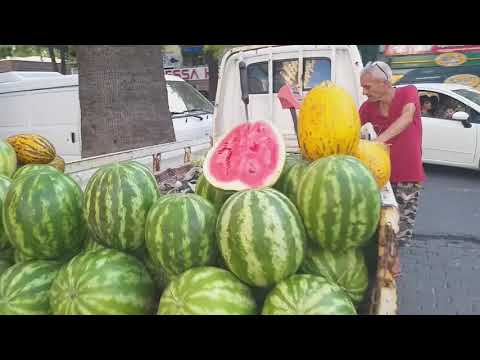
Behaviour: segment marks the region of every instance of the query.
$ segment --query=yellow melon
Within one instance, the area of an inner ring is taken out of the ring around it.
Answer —
[[[355,103],[351,95],[345,90],[329,81],[326,81],[312,89],[306,96],[300,108],[298,131],[299,143],[301,151],[304,157],[309,160],[315,160],[326,156],[338,154],[352,155],[357,146],[360,139],[360,133],[361,123],[358,111]]]
[[[359,144],[354,154],[372,173],[379,187],[382,188],[386,185],[390,178],[391,172],[390,151],[387,145],[365,140],[360,140]]]
[[[6,140],[15,150],[18,162],[22,165],[27,164],[47,164],[55,158],[56,154],[55,147],[45,138],[36,134],[18,134],[7,138]]]

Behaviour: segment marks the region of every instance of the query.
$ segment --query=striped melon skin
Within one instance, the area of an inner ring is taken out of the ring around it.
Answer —
[[[362,301],[368,286],[368,272],[363,253],[360,249],[351,249],[341,252],[332,253],[326,250],[309,248],[307,252],[301,268],[302,272],[313,275],[321,276],[338,285],[346,292],[354,304],[358,304]]]
[[[30,257],[25,255],[21,252],[17,250],[14,250],[14,260],[15,264],[28,261],[35,260],[35,258],[34,257]]]
[[[322,277],[310,275],[294,275],[279,283],[266,297],[262,311],[262,315],[356,315],[356,309],[347,295],[340,287]]]
[[[161,293],[163,292],[173,278],[175,278],[175,275],[169,274],[160,266],[154,263],[150,256],[149,257],[148,253],[144,255],[143,262],[145,266],[149,272],[156,286],[158,292]]]
[[[198,267],[189,270],[172,280],[163,294],[160,301],[158,311],[158,315],[254,315],[257,311],[257,306],[251,290],[231,273],[225,270],[213,267]]]
[[[14,262],[14,248],[10,247],[7,248],[2,250],[0,250],[0,259],[3,260],[7,260],[13,262]]]
[[[7,269],[0,277],[0,315],[47,315],[52,313],[49,302],[49,291],[53,281],[57,275],[61,267],[60,263],[52,261],[38,260],[33,260],[14,265]]]
[[[75,257],[61,269],[50,290],[50,303],[54,314],[59,315],[143,315],[152,314],[155,310],[155,291],[153,282],[144,265],[134,257],[113,249],[102,249],[82,252]]]
[[[7,177],[11,177],[15,171],[17,167],[17,157],[14,149],[9,143],[4,141],[0,141],[0,175],[3,175]]]
[[[358,111],[355,102],[349,93],[345,90],[329,81],[326,81],[312,89],[305,97],[301,106],[299,116],[299,124],[298,135],[300,148],[302,153],[307,160],[316,160],[320,158],[332,155],[343,154],[351,155],[357,148],[360,138],[361,123]]]
[[[379,222],[381,203],[379,189],[370,171],[356,158],[349,156],[330,156],[316,161],[309,165],[300,183],[297,198],[297,206],[302,216],[309,238],[316,244],[325,249],[336,252],[365,245],[370,242]]]
[[[57,260],[70,258],[81,250],[86,233],[86,227],[82,211],[82,191],[75,181],[62,173],[56,172],[34,174],[20,177],[13,182],[6,196],[4,204],[3,219],[5,230],[10,241],[14,247],[28,257],[47,260]]]
[[[14,249],[10,247],[3,250],[0,250],[0,275],[8,268],[14,264],[15,263],[14,258]]]
[[[6,140],[15,150],[19,164],[28,164],[32,163],[37,164],[46,164],[52,161],[56,155],[56,150],[52,143],[48,141],[45,137],[35,134],[20,134],[8,137]]]
[[[276,189],[285,195],[295,204],[297,200],[297,194],[300,181],[308,166],[309,162],[305,160],[299,159],[289,158],[287,157],[286,165],[284,169],[280,178],[274,186],[275,190]]]
[[[0,215],[3,210],[3,206],[5,198],[11,184],[11,179],[5,176],[1,175],[0,176]],[[6,249],[6,248],[10,247],[10,244],[7,236],[5,232],[2,219],[0,217],[0,250]]]
[[[43,164],[28,164],[20,167],[16,170],[12,177],[15,180],[22,176],[32,174],[55,172],[59,171],[57,169],[49,165]]]
[[[159,265],[169,274],[178,275],[193,267],[212,265],[216,262],[217,248],[215,234],[215,227],[217,216],[214,206],[202,197],[194,194],[170,194],[162,197],[155,203],[148,215],[145,234],[148,253],[155,264]]]
[[[0,258],[0,275],[7,269],[13,265],[15,263],[12,260],[8,259],[6,259]]]
[[[92,250],[103,249],[106,247],[93,239],[91,235],[89,237],[88,235],[84,243],[84,250]]]
[[[145,244],[145,224],[148,212],[159,196],[159,190],[155,178],[148,168],[134,161],[103,166],[90,179],[84,192],[84,211],[89,230],[102,245],[122,251],[133,253]]]
[[[303,224],[295,205],[284,195],[274,189],[266,188],[259,190],[251,190],[238,193],[229,198],[222,208],[217,221],[216,233],[221,254],[227,267],[231,271],[244,282],[252,286],[263,287],[276,283],[293,274],[297,271],[303,260],[306,242],[306,236]]]
[[[223,190],[215,187],[208,182],[203,174],[199,178],[195,189],[195,193],[200,196],[204,198],[214,205],[217,211],[219,211],[221,207],[229,197],[235,193],[235,191]]]

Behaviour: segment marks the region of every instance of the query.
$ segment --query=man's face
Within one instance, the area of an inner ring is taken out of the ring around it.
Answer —
[[[373,78],[371,74],[367,73],[362,75],[360,81],[361,79],[361,85],[363,89],[363,94],[368,97],[368,101],[375,102],[381,100],[386,94],[388,89],[384,81],[377,79]]]

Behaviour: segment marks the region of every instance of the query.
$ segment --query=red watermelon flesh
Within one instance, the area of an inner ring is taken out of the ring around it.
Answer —
[[[220,189],[238,191],[263,188],[273,185],[280,176],[285,160],[285,145],[282,135],[270,124],[263,121],[258,121],[241,124],[223,136],[209,152],[203,165],[204,175],[211,184]]]

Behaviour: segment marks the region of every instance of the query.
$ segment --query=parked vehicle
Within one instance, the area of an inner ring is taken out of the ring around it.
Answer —
[[[52,72],[8,72],[0,74],[0,138],[5,138],[11,135],[21,133],[35,133],[47,137],[54,145],[58,154],[64,158],[67,162],[81,159],[82,140],[81,131],[79,94],[78,87],[78,75],[63,75]],[[172,120],[177,141],[191,140],[212,135],[212,125],[213,105],[192,86],[179,77],[171,75],[165,75],[167,87],[169,107],[172,115]]]
[[[425,83],[423,84],[414,84],[417,88],[420,96],[428,96],[432,98],[433,107],[431,111],[422,115],[423,135],[423,162],[428,163],[476,169],[480,168],[480,91],[464,85],[437,83]]]

